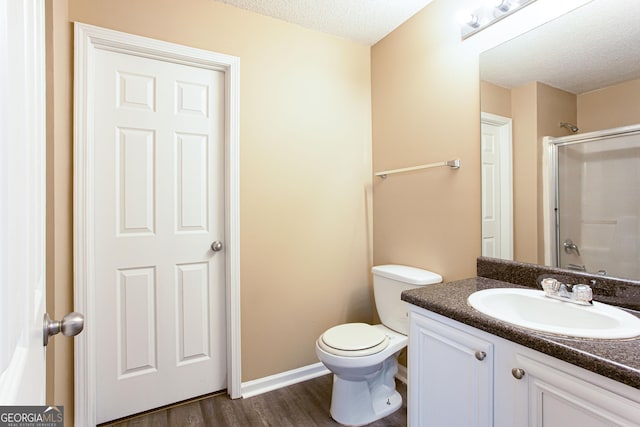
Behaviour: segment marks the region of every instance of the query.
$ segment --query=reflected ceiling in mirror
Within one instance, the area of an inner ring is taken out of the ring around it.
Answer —
[[[480,79],[507,88],[515,88],[532,81],[539,81],[551,86],[576,94],[583,93],[628,80],[640,78],[640,26],[637,21],[640,16],[640,0],[594,0],[546,24],[481,54],[480,65]]]

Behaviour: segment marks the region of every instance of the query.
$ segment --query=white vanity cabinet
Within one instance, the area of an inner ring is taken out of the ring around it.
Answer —
[[[635,389],[624,390],[624,387],[609,389],[605,385],[599,386],[597,381],[599,376],[592,373],[584,374],[580,368],[570,369],[556,368],[548,364],[549,360],[529,354],[525,356],[519,352],[516,356],[516,363],[524,373],[520,386],[525,388],[521,394],[527,398],[519,403],[528,414],[526,426],[567,426],[594,427],[617,426],[640,426],[640,391]]]
[[[489,342],[424,316],[412,313],[410,327],[408,401],[409,420],[411,426],[450,426],[489,427],[493,425],[493,345]]]
[[[408,409],[409,427],[449,426],[552,427],[640,426],[640,390],[628,386],[610,379],[416,306],[410,305],[410,332],[408,368]]]

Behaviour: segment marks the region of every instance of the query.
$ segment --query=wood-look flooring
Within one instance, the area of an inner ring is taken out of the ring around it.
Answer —
[[[112,427],[210,427],[251,427],[255,426],[276,427],[340,426],[329,415],[332,386],[332,375],[328,374],[317,378],[249,398],[232,400],[225,394],[216,395],[190,401],[115,422],[101,425]],[[368,425],[375,427],[405,427],[407,423],[406,402],[406,385],[397,380],[397,388],[403,398],[403,406],[399,410],[385,418]]]

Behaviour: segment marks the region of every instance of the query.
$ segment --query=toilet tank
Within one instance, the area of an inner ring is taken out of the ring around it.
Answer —
[[[438,274],[434,273],[430,271],[408,266],[398,265],[382,265],[372,267],[373,278],[374,298],[378,314],[383,325],[401,334],[408,335],[409,324],[407,303],[401,300],[401,295],[402,291],[412,289],[423,286],[442,282],[442,277]]]

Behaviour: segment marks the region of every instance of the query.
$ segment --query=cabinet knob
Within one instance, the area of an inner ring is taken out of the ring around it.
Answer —
[[[486,357],[486,353],[482,351],[476,351],[475,354],[476,359],[480,361],[483,361]]]
[[[525,376],[525,372],[523,369],[519,368],[514,368],[513,367],[512,372],[513,377],[519,380],[523,378]]]

